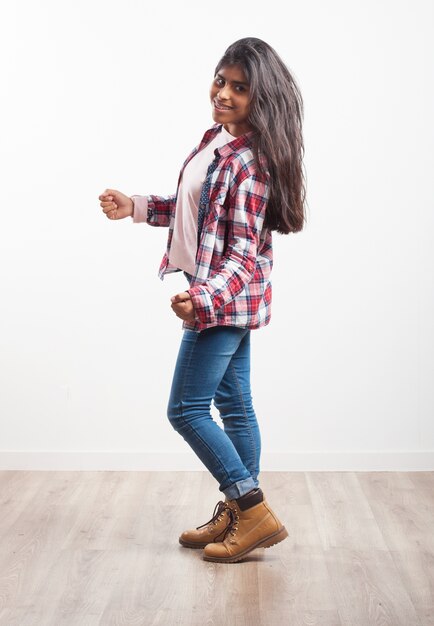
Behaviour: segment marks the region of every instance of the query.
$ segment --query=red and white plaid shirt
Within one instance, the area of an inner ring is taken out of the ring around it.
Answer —
[[[190,286],[187,290],[192,298],[196,316],[195,322],[183,321],[183,328],[198,331],[218,325],[227,325],[253,329],[261,327],[269,323],[271,315],[272,288],[270,278],[273,263],[271,231],[263,226],[269,191],[269,173],[267,169],[265,178],[259,174],[255,166],[251,144],[251,131],[216,149],[215,154],[219,159],[217,165],[210,178],[209,191],[196,259],[195,274],[189,278]],[[167,246],[157,274],[163,281],[165,274],[180,270],[169,264],[169,254],[173,232],[177,193],[183,170],[196,153],[212,140],[221,129],[221,123],[215,123],[204,135],[199,145],[193,149],[184,162],[179,175],[176,193],[169,196],[147,195],[147,223],[152,226],[169,226]]]

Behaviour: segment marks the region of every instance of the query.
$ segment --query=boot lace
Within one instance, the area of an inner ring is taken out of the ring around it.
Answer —
[[[223,537],[224,541],[229,533],[233,538],[238,530],[238,526],[239,518],[237,510],[234,508],[228,507],[228,512],[230,516],[230,521],[228,525],[225,530]]]
[[[226,502],[220,501],[216,504],[216,505],[211,519],[205,523],[195,528],[197,529],[197,530],[211,523],[215,525],[217,524],[217,523],[221,518],[222,513],[226,509],[230,510]]]

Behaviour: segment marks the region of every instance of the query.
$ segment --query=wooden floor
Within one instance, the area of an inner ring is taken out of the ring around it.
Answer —
[[[183,548],[178,542],[179,533],[210,520],[217,500],[224,499],[215,480],[208,472],[61,472],[1,471],[0,476],[0,626],[182,625],[291,626],[434,626],[434,472],[261,472],[259,482],[269,503],[289,531],[289,537],[277,546],[253,551],[244,561],[231,565],[203,561],[202,551]]]

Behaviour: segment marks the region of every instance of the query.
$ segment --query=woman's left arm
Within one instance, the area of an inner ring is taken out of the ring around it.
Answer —
[[[187,290],[191,297],[196,315],[200,322],[207,324],[215,323],[215,312],[235,298],[252,278],[256,267],[256,258],[270,189],[268,181],[259,178],[255,175],[249,175],[231,192],[228,213],[228,226],[229,230],[228,245],[224,260],[216,272],[203,283]]]

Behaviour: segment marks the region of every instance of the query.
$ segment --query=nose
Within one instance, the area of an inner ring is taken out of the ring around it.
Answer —
[[[229,94],[228,85],[226,85],[220,89],[217,95],[218,98],[223,101],[224,100],[228,100],[229,98]]]

